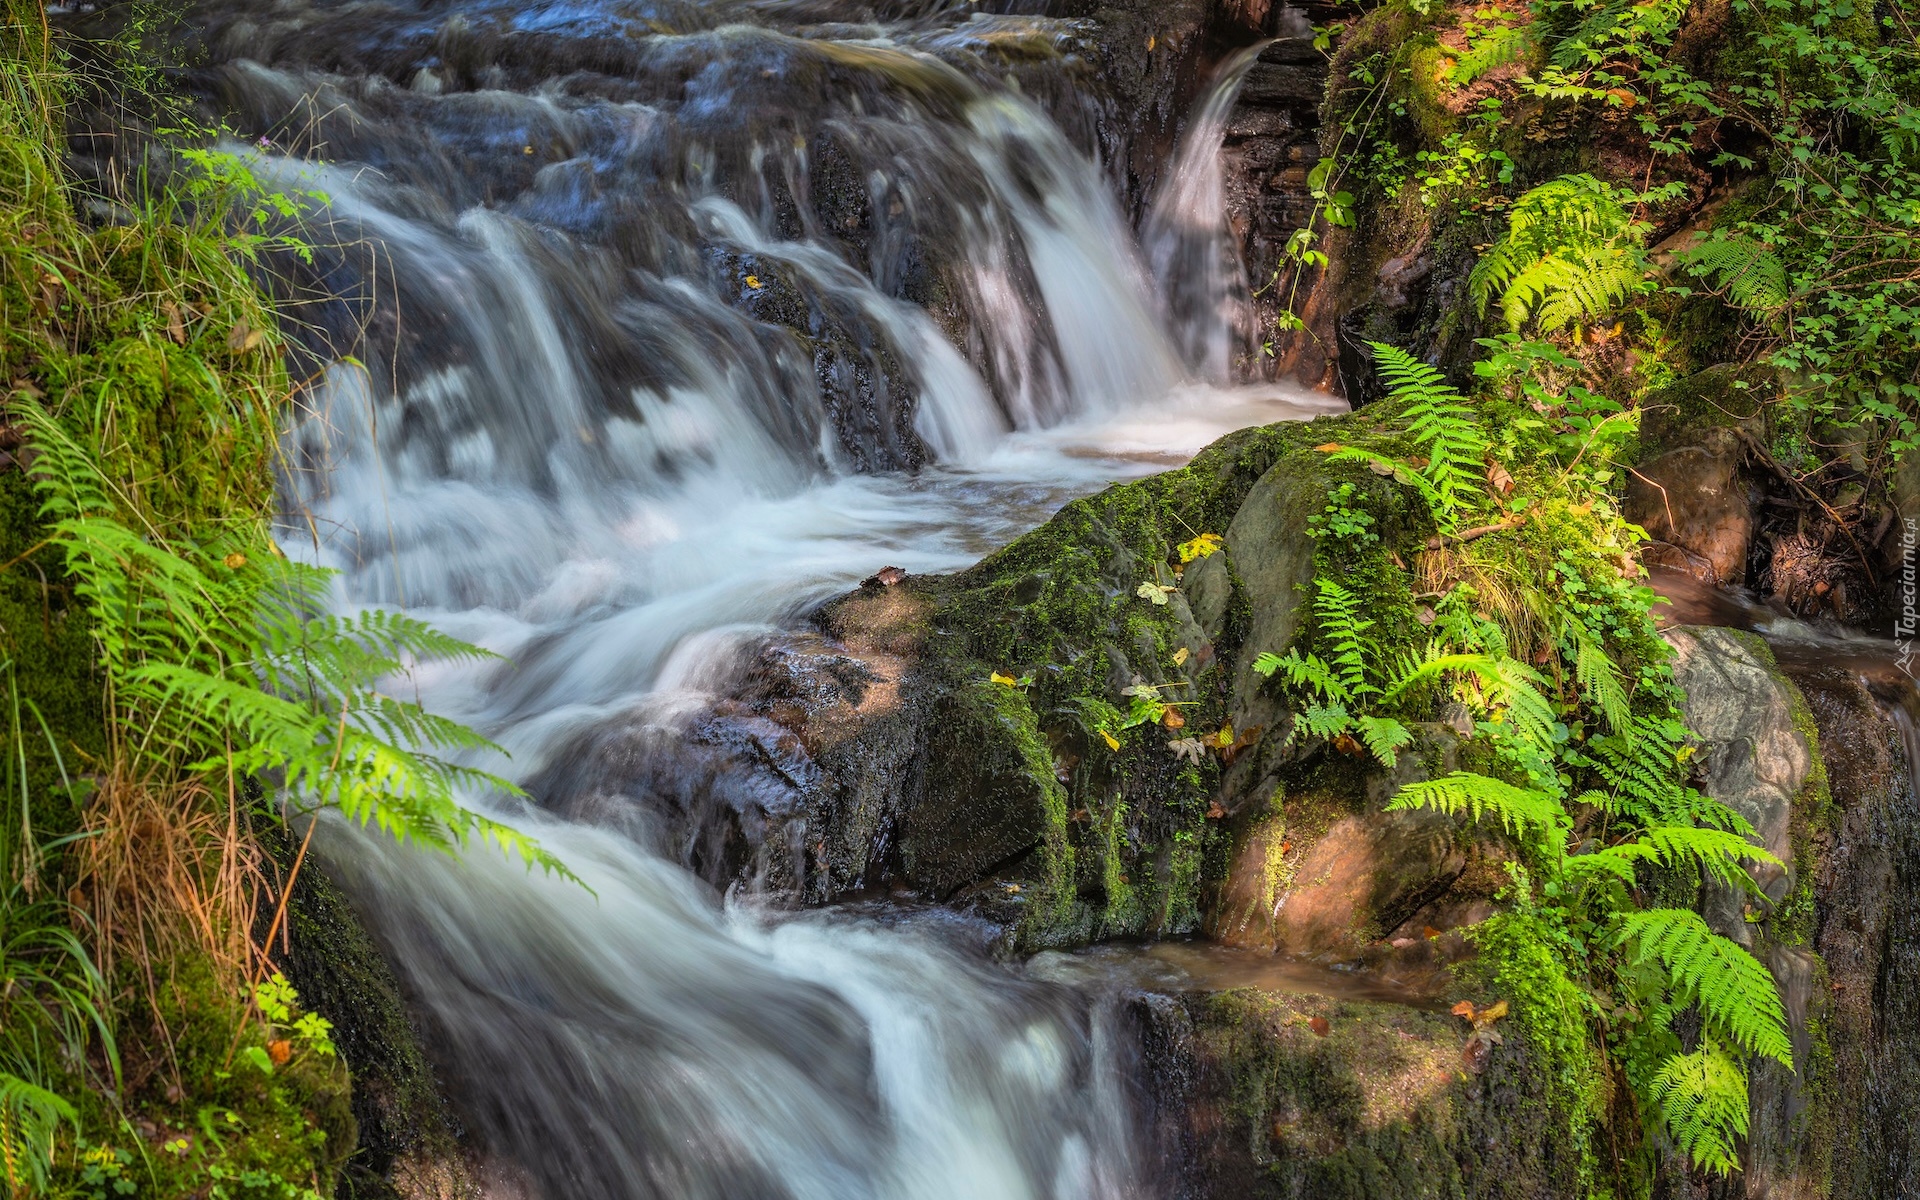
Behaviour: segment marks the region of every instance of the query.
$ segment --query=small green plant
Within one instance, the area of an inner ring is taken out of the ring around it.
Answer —
[[[1317,538],[1326,537],[1363,544],[1370,544],[1379,541],[1378,534],[1373,531],[1374,517],[1357,503],[1358,493],[1352,483],[1342,483],[1329,494],[1329,501],[1322,513],[1309,515],[1307,522],[1309,535]]]

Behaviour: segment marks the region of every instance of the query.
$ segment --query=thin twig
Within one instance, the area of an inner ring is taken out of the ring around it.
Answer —
[[[1441,535],[1437,534],[1429,539],[1425,545],[1426,550],[1439,550],[1445,546],[1464,544],[1488,535],[1517,528],[1524,523],[1524,516],[1517,516],[1492,524],[1468,529],[1457,534]]]

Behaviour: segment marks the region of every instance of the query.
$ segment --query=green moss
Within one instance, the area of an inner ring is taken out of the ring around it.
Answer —
[[[135,1000],[125,1016],[128,1026],[149,1021],[172,1036],[127,1062],[128,1102],[138,1120],[129,1121],[93,1092],[83,1095],[86,1134],[56,1181],[56,1196],[154,1200],[221,1194],[236,1200],[313,1200],[330,1195],[356,1139],[348,1073],[341,1061],[303,1038],[282,1042],[251,1015],[204,957],[189,953],[158,964],[151,981],[130,970],[126,982]]]
[[[285,970],[307,1008],[332,1022],[332,1039],[353,1080],[352,1113],[358,1129],[357,1147],[345,1166],[338,1194],[361,1200],[390,1194],[384,1181],[397,1161],[408,1158],[452,1159],[456,1152],[455,1124],[410,1019],[400,985],[343,894],[327,875],[325,865],[309,858],[297,879],[287,911],[289,951]],[[283,871],[290,867],[295,848],[290,838],[276,832],[262,838]]]
[[[1407,1007],[1247,989],[1184,997],[1184,1014],[1190,1025],[1194,1083],[1192,1136],[1206,1194],[1269,1198],[1446,1197],[1572,1195],[1555,1176],[1546,1130],[1526,1119],[1539,1094],[1517,1037],[1471,1068],[1462,1065],[1468,1030],[1457,1018]]]
[[[1460,969],[1463,981],[1488,993],[1485,1003],[1504,998],[1512,1008],[1511,1024],[1524,1033],[1531,1069],[1545,1084],[1546,1097],[1538,1118],[1548,1123],[1559,1151],[1560,1171],[1581,1181],[1581,1195],[1590,1192],[1600,1173],[1596,1136],[1605,1117],[1610,1074],[1590,1031],[1594,1003],[1567,971],[1568,963],[1578,961],[1567,937],[1533,912],[1517,911],[1501,914],[1474,927],[1470,935],[1479,955]]]
[[[1045,834],[1038,863],[1040,883],[1021,920],[1021,945],[1060,945],[1087,938],[1189,933],[1199,929],[1202,891],[1219,842],[1207,813],[1222,778],[1218,754],[1180,755],[1168,743],[1217,735],[1229,721],[1234,664],[1242,657],[1254,616],[1231,553],[1203,569],[1181,564],[1175,548],[1202,533],[1224,534],[1260,478],[1273,470],[1288,478],[1277,520],[1297,529],[1332,485],[1349,482],[1379,515],[1390,544],[1426,536],[1427,529],[1389,483],[1353,464],[1332,464],[1314,447],[1333,441],[1398,445],[1380,430],[1388,413],[1375,411],[1242,431],[1207,449],[1186,467],[1070,503],[1050,522],[958,576],[910,583],[931,601],[924,644],[932,664],[924,669],[955,698],[986,687],[1033,795],[1043,797]],[[1348,566],[1376,589],[1395,627],[1415,628],[1409,581],[1382,548]],[[1178,709],[1180,728],[1143,724],[1121,729],[1127,686],[1149,684]],[[1204,604],[1187,590],[1197,570],[1222,566],[1226,583]],[[1143,581],[1177,587],[1164,605],[1138,595]],[[980,682],[994,674],[1034,680],[1024,691]],[[972,720],[953,709],[944,720]]]

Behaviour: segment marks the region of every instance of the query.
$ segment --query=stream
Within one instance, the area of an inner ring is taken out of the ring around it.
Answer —
[[[994,931],[959,917],[868,908],[789,913],[744,893],[722,897],[679,865],[651,816],[667,804],[767,805],[752,771],[688,753],[689,729],[773,634],[885,565],[916,573],[961,569],[1081,494],[1174,465],[1232,428],[1338,410],[1338,401],[1284,387],[1230,388],[1229,332],[1246,290],[1226,235],[1216,150],[1233,91],[1255,52],[1231,60],[1199,108],[1139,246],[1084,133],[1099,123],[1064,76],[1040,99],[1023,92],[1005,56],[1059,55],[1072,24],[936,2],[890,4],[878,23],[824,0],[196,5],[197,88],[240,118],[254,170],[277,187],[326,195],[313,282],[350,301],[311,316],[316,344],[352,346],[307,388],[289,446],[287,549],[339,571],[339,606],[397,605],[503,657],[497,664],[422,667],[407,683],[427,706],[479,728],[510,757],[479,763],[521,782],[564,779],[553,758],[598,729],[623,729],[631,787],[588,821],[549,783],[530,806],[475,795],[472,804],[530,831],[586,884],[542,876],[483,848],[443,857],[339,826],[321,847],[402,975],[499,1196],[700,1200],[1077,1200],[1166,1194],[1134,1149],[1136,1098],[1100,972],[1009,968],[986,953]]]

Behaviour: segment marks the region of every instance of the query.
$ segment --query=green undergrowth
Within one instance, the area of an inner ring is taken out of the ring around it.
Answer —
[[[1780,997],[1768,972],[1745,948],[1711,930],[1691,905],[1706,880],[1758,894],[1745,864],[1773,861],[1738,814],[1687,786],[1689,745],[1666,647],[1651,622],[1652,599],[1633,554],[1638,532],[1619,517],[1608,487],[1638,415],[1551,388],[1551,361],[1491,363],[1472,402],[1404,353],[1378,343],[1373,348],[1394,392],[1388,404],[1420,453],[1390,457],[1363,445],[1324,444],[1328,457],[1361,461],[1425,503],[1437,533],[1403,560],[1419,609],[1410,623],[1349,582],[1379,550],[1363,537],[1329,535],[1367,526],[1369,515],[1351,492],[1333,489],[1319,542],[1312,620],[1286,648],[1257,660],[1299,714],[1290,735],[1304,749],[1367,757],[1389,769],[1414,740],[1414,729],[1449,705],[1473,725],[1456,770],[1403,785],[1389,809],[1436,809],[1472,822],[1511,851],[1502,912],[1466,932],[1479,951],[1462,978],[1507,1003],[1545,1082],[1561,1160],[1584,1194],[1645,1194],[1664,1146],[1676,1147],[1705,1172],[1730,1172],[1748,1126],[1748,1072],[1763,1060],[1794,1068]]]
[[[1778,466],[1831,502],[1836,523],[1873,529],[1896,461],[1917,440],[1920,285],[1912,266],[1920,240],[1920,119],[1920,49],[1910,6],[1833,0],[1667,0],[1630,6],[1591,0],[1395,0],[1321,30],[1332,61],[1314,211],[1278,265],[1295,274],[1294,294],[1322,279],[1349,290],[1351,315],[1376,336],[1428,353],[1460,376],[1477,356],[1475,339],[1508,330],[1550,341],[1579,363],[1580,383],[1621,402],[1714,367],[1736,367],[1769,392],[1761,435]],[[1399,254],[1430,263],[1434,281],[1417,311],[1379,312],[1370,295],[1373,268]],[[1352,226],[1342,264],[1297,251]],[[1526,286],[1490,296],[1482,284],[1502,267]]]

